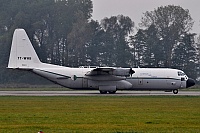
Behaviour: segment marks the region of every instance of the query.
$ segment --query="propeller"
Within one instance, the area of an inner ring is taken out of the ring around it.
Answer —
[[[132,77],[132,76],[135,72],[131,67],[129,73],[131,77]]]

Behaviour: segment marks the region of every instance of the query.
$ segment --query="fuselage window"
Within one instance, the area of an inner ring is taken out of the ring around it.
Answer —
[[[186,74],[183,72],[179,71],[178,74],[178,76],[184,76]]]
[[[185,81],[185,78],[181,78],[181,81]]]

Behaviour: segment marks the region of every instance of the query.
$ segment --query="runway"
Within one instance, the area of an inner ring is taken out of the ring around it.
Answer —
[[[177,94],[173,94],[172,92],[154,91],[117,91],[116,94],[100,94],[99,91],[0,91],[0,96],[200,96],[200,91],[179,91],[179,93]]]

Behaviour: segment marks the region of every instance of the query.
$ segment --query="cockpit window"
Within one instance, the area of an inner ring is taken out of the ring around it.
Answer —
[[[185,73],[180,71],[178,72],[178,76],[185,76]]]

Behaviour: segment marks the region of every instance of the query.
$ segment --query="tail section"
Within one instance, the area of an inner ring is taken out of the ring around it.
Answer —
[[[8,66],[8,68],[12,68],[27,69],[32,69],[40,66],[41,64],[41,63],[30,41],[24,29],[16,29],[13,35],[12,45],[11,48],[9,61]]]

